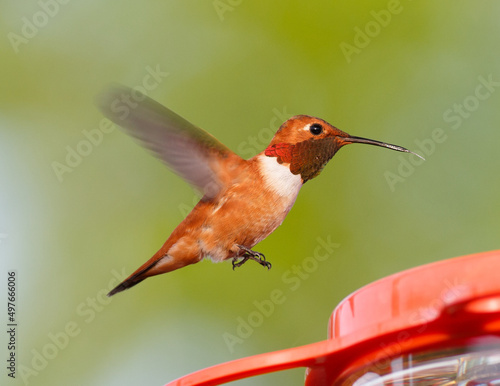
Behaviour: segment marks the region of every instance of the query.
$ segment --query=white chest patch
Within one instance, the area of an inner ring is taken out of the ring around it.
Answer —
[[[278,163],[276,157],[268,157],[263,154],[258,156],[260,163],[260,170],[264,178],[264,182],[268,188],[283,197],[290,197],[294,202],[303,183],[300,175],[296,175],[292,174],[288,166]]]

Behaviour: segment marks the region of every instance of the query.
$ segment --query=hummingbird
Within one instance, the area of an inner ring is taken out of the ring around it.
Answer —
[[[253,247],[268,236],[282,223],[294,204],[301,187],[319,174],[331,158],[345,145],[358,143],[378,146],[423,157],[403,147],[361,137],[351,136],[322,119],[307,115],[297,115],[290,118],[281,125],[269,144],[262,152],[247,160],[243,159],[220,142],[214,137],[139,91],[121,86],[114,86],[98,97],[97,105],[106,117],[122,128],[201,193],[202,197],[194,208],[174,230],[159,250],[147,261],[108,294],[110,296],[132,287],[149,277],[173,271],[208,258],[215,262],[231,260],[233,270],[249,260],[255,261],[267,269],[271,269],[271,264],[262,253],[254,251]]]

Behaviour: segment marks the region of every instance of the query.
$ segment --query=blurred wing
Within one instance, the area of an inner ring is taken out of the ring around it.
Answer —
[[[223,160],[230,156],[239,157],[211,135],[190,123],[175,113],[138,91],[121,86],[114,86],[106,92],[99,96],[97,104],[106,117],[125,129],[128,134],[138,139],[143,146],[150,150],[175,172],[203,193],[207,198],[212,198],[218,194],[223,185],[221,177],[221,165]]]

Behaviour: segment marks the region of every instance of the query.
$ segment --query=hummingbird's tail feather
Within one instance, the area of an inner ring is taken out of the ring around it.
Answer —
[[[135,280],[131,278],[124,281],[117,286],[107,294],[108,298],[116,294],[132,287],[138,284],[146,278],[139,279],[135,279]]]
[[[155,256],[151,260],[147,261],[144,265],[140,267],[126,279],[107,294],[108,298],[116,294],[132,287],[138,284],[148,277],[153,275],[148,273],[161,259],[157,259],[153,260]]]
[[[170,250],[171,244],[167,241],[161,249],[157,253],[141,266],[126,279],[116,287],[108,293],[108,297],[135,286],[148,277],[170,272],[183,267],[200,261],[201,258],[196,247],[196,252],[191,255],[189,254],[190,250],[185,248],[181,248],[181,251]],[[173,256],[170,252],[174,252]],[[187,254],[182,253],[187,252]]]

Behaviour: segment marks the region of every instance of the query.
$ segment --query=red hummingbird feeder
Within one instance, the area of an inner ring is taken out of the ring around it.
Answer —
[[[429,264],[398,273],[369,284],[350,295],[335,308],[328,325],[328,340],[303,346],[244,358],[214,366],[177,379],[167,385],[217,385],[256,375],[299,367],[306,367],[305,386],[334,385],[373,386],[378,385],[442,385],[487,386],[500,385],[500,250],[465,256]]]

